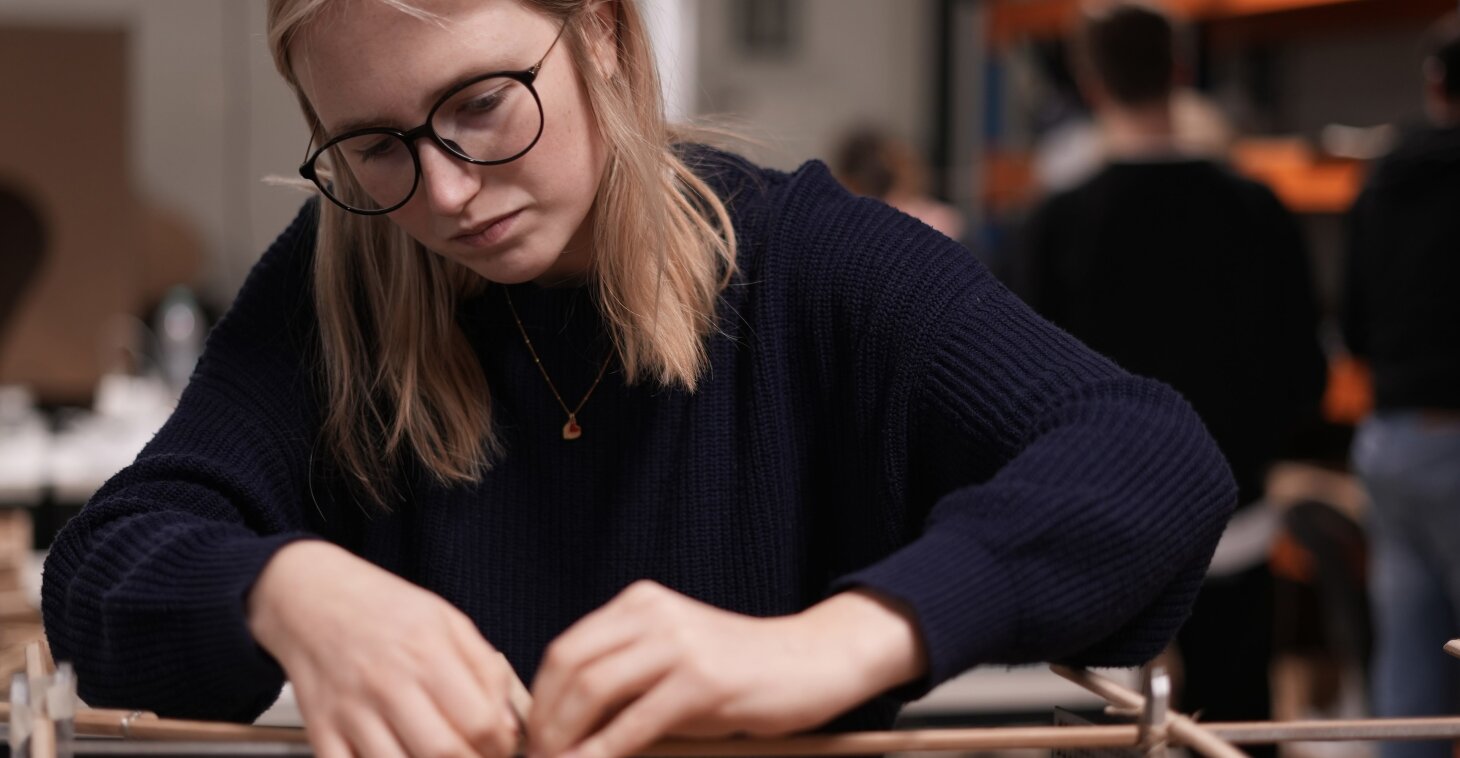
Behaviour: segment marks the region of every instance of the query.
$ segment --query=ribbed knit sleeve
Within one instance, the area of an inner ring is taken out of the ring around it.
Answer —
[[[825,355],[827,384],[849,384],[844,405],[869,420],[850,450],[875,449],[877,458],[846,461],[848,474],[867,467],[883,468],[888,500],[905,502],[900,546],[834,581],[833,589],[863,586],[903,601],[914,611],[931,667],[924,679],[896,694],[910,698],[978,664],[1048,661],[1134,666],[1158,654],[1184,621],[1236,495],[1227,465],[1195,413],[1175,392],[1160,383],[1132,376],[1033,313],[962,248],[917,221],[873,201],[855,198],[833,187],[823,168],[812,164],[788,184],[783,229],[802,229],[791,290]]]
[[[58,536],[45,563],[42,598],[45,627],[55,658],[75,663],[82,699],[93,706],[151,710],[165,716],[249,721],[273,703],[284,680],[280,667],[253,640],[246,626],[245,598],[262,567],[282,545],[307,535],[301,516],[315,425],[304,358],[312,311],[308,295],[308,262],[313,243],[315,205],[306,206],[254,269],[232,308],[209,337],[203,356],[174,414],[133,464],[107,482]]]

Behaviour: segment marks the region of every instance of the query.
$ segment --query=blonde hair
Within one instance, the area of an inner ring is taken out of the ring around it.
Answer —
[[[493,432],[490,394],[478,360],[454,318],[458,301],[482,291],[487,283],[464,267],[428,251],[384,216],[358,216],[321,199],[314,268],[314,296],[318,317],[327,403],[322,438],[334,462],[374,505],[388,510],[387,493],[404,456],[412,456],[442,484],[477,482],[503,452]],[[635,0],[521,0],[528,8],[566,23],[564,37],[583,82],[607,158],[595,199],[591,274],[597,302],[628,382],[645,379],[693,390],[707,365],[706,339],[715,327],[715,303],[735,271],[736,240],[725,204],[675,153],[672,146],[688,135],[666,122],[653,53]],[[302,28],[339,0],[268,0],[268,38],[277,68],[295,91],[316,139],[321,138],[319,122],[292,69],[291,44]],[[616,42],[617,70],[608,78],[590,61],[589,39],[604,33]],[[404,0],[378,0],[418,19],[440,23],[441,19]],[[361,191],[349,171],[336,161],[334,181],[347,194]],[[614,29],[604,29],[605,18],[588,6],[612,1]]]

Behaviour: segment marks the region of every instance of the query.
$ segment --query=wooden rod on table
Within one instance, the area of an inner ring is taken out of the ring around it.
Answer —
[[[1172,711],[1168,716],[1168,731],[1175,739],[1189,748],[1211,758],[1246,758],[1246,754],[1206,729],[1187,716]],[[1054,664],[1051,669],[1057,674],[1101,696],[1115,706],[1139,711],[1145,705],[1145,697],[1107,678],[1084,670]]]
[[[1030,727],[893,731],[783,737],[779,738],[665,739],[640,753],[646,756],[681,756],[699,758],[710,756],[817,755],[862,755],[872,753],[915,750],[971,750],[1019,748],[1132,747],[1138,742],[1138,729],[1133,725],[1106,726]],[[259,727],[238,724],[162,719],[151,713],[119,710],[85,710],[77,713],[75,724],[77,736],[116,737],[150,740],[235,741],[307,743],[307,731],[297,728]],[[0,719],[8,715],[9,704],[0,704]]]
[[[164,740],[229,741],[246,741],[300,743],[307,743],[306,731],[300,728],[260,727],[233,723],[162,719],[149,712],[112,709],[83,709],[76,712],[74,723],[77,736]],[[8,720],[10,711],[10,703],[0,703],[0,720]]]
[[[1140,739],[1136,725],[1016,727],[868,732],[831,735],[811,735],[776,738],[737,738],[712,740],[672,739],[663,740],[642,751],[638,755],[654,758],[681,756],[685,758],[708,758],[716,756],[845,756],[917,751],[977,751],[1015,749],[1047,749],[1135,747]]]
[[[1135,747],[1139,740],[1138,728],[1134,725],[1103,726],[1012,727],[874,732],[768,738],[692,739],[665,739],[643,751],[640,755],[700,758],[708,756],[815,755],[849,755],[920,750],[963,751],[1025,748]],[[1242,744],[1261,744],[1300,741],[1371,740],[1410,740],[1460,738],[1460,718],[1329,720],[1284,722],[1221,722],[1202,724],[1204,730],[1221,739]],[[307,743],[303,729],[254,727],[245,725],[161,719],[147,712],[134,718],[126,732],[133,739]],[[120,722],[133,711],[84,711],[78,715],[77,730],[83,736],[126,736]],[[1173,735],[1173,743],[1186,744],[1181,735]],[[1,719],[9,706],[0,706]]]
[[[1446,739],[1460,739],[1460,718],[1452,717],[1300,721],[1284,722],[1204,722],[1203,728],[1226,741],[1239,744],[1271,744],[1301,741],[1423,740]]]
[[[1012,727],[874,732],[770,738],[692,739],[665,739],[640,753],[650,757],[677,755],[686,757],[787,755],[808,756],[851,755],[921,750],[964,751],[1026,748],[1135,747],[1140,739],[1136,725],[1104,726]],[[1444,739],[1460,737],[1460,718],[1441,718],[1302,721],[1288,722],[1230,722],[1202,724],[1202,729],[1221,739],[1244,744],[1259,744],[1295,741]],[[175,741],[308,743],[305,730],[296,728],[258,727],[239,724],[162,719],[151,713],[120,710],[88,710],[77,713],[76,732],[83,736]],[[9,704],[0,704],[0,719],[8,718]],[[1183,735],[1173,733],[1173,743],[1187,744]]]
[[[708,758],[712,756],[838,756],[914,751],[974,751],[978,750],[1137,747],[1140,737],[1136,724],[1103,726],[1011,727],[873,732],[769,738],[665,739],[639,753],[647,757]],[[1221,740],[1246,744],[1262,744],[1294,741],[1439,739],[1460,737],[1460,718],[1382,719],[1340,721],[1256,722],[1208,723],[1190,731],[1172,714],[1170,742],[1198,749],[1208,755],[1234,758],[1242,753]],[[75,729],[77,736],[129,738],[133,740],[307,744],[307,732],[297,728],[258,727],[240,724],[163,719],[150,712],[112,710],[83,710],[76,714]],[[1138,695],[1085,671],[1073,679],[1122,707],[1135,708]],[[1192,740],[1192,733],[1210,738],[1199,748]],[[0,720],[8,719],[10,704],[0,704]]]
[[[46,707],[47,694],[46,679],[49,674],[46,659],[50,657],[38,641],[27,645],[25,653],[26,669],[33,722],[30,733],[30,758],[56,758],[57,749],[55,728]]]

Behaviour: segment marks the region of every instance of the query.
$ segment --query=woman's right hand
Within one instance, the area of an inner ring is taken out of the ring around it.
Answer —
[[[325,541],[301,541],[284,546],[266,565],[248,598],[249,626],[256,640],[279,661],[293,685],[315,754],[323,758],[429,756],[510,756],[517,744],[519,724],[508,703],[514,676],[507,661],[482,638],[472,621],[445,600]]]

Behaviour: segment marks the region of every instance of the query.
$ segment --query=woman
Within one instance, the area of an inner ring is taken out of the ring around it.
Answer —
[[[63,533],[48,560],[43,607],[56,656],[75,660],[87,702],[196,717],[249,719],[267,706],[288,674],[320,755],[507,754],[515,740],[504,657],[534,689],[526,736],[534,755],[623,756],[662,736],[888,726],[899,703],[978,663],[1046,660],[1135,665],[1160,650],[1185,615],[1234,495],[1226,467],[1190,409],[1166,387],[1132,377],[1033,316],[955,244],[881,204],[847,195],[818,163],[786,176],[704,148],[681,147],[664,123],[642,23],[634,2],[270,0],[270,36],[280,69],[296,90],[315,135],[304,171],[322,191],[265,255],[211,341],[177,412],[136,463],[105,486]]]

